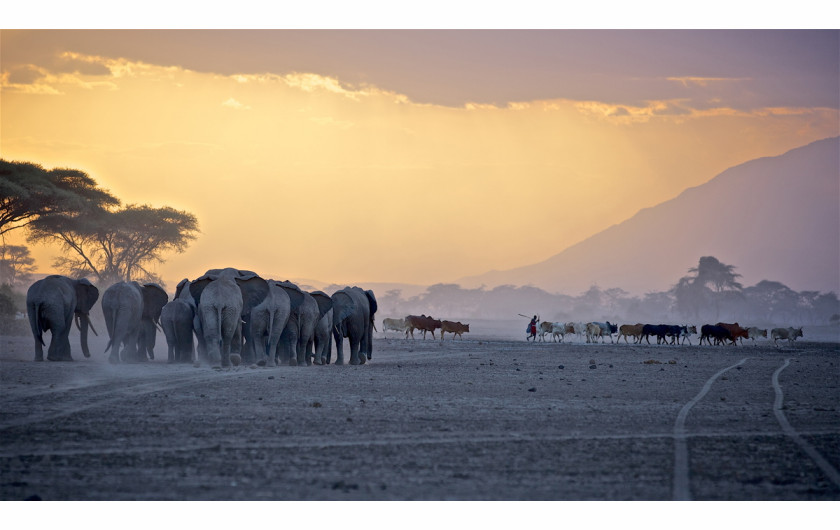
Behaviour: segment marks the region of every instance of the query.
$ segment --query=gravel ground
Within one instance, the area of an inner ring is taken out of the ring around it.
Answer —
[[[35,363],[31,337],[0,337],[0,500],[422,500],[840,500],[840,343],[803,341],[777,348],[769,341],[735,347],[584,344],[529,343],[474,334],[465,340],[409,340],[377,337],[372,361],[363,366],[239,367],[225,371],[157,362],[113,366],[107,363],[102,336],[92,343],[93,359],[84,359],[73,336],[75,363]],[[158,358],[165,357],[165,345],[157,344]]]

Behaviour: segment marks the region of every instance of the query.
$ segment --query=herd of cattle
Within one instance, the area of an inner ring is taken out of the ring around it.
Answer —
[[[608,322],[548,322],[544,321],[539,323],[536,334],[529,333],[525,340],[544,341],[547,334],[556,342],[564,342],[566,336],[585,337],[586,343],[603,342],[607,336],[612,343],[618,343],[623,336],[625,343],[629,344],[628,337],[632,338],[634,344],[646,343],[651,344],[650,337],[654,335],[657,344],[679,345],[687,342],[691,345],[691,336],[698,334],[696,326],[690,325],[645,324],[623,325],[619,326]],[[406,340],[410,335],[414,340],[414,330],[422,331],[424,340],[428,331],[435,339],[435,330],[440,329],[441,341],[446,331],[463,338],[462,332],[469,332],[469,326],[462,323],[436,319],[425,315],[418,316],[410,315],[402,319],[387,318],[383,319],[383,332],[392,331],[404,332]],[[700,331],[700,344],[717,345],[743,343],[743,339],[768,338],[768,330],[755,327],[744,328],[737,323],[731,324],[720,322],[714,325],[702,325]],[[770,337],[778,346],[778,339],[786,340],[791,343],[798,337],[803,337],[802,328],[775,328],[770,331]]]
[[[387,318],[383,319],[383,333],[390,330],[404,332],[406,340],[410,334],[414,340],[414,330],[422,331],[424,341],[427,332],[431,332],[433,338],[435,338],[435,330],[440,329],[441,340],[444,340],[444,333],[447,332],[453,333],[455,337],[459,336],[463,339],[463,332],[470,332],[469,324],[464,324],[457,322],[435,319],[429,316],[424,315],[418,316],[414,315],[410,315],[402,319]]]

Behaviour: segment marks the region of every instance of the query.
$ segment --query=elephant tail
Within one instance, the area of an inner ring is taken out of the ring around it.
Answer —
[[[117,312],[113,311],[110,315],[105,315],[106,319],[110,317],[112,326],[108,326],[110,330],[112,330],[114,335],[118,334],[117,333],[116,322]],[[103,353],[107,353],[112,346],[113,342],[113,337],[109,335],[109,340],[107,344],[106,348]]]
[[[28,308],[30,312],[30,326],[35,340],[43,346],[47,346],[44,342],[42,332],[41,309],[41,303],[34,303]]]

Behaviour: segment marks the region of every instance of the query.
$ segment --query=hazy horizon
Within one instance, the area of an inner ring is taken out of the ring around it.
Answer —
[[[156,271],[170,285],[214,267],[232,265],[265,273],[332,283],[384,282],[428,285],[538,263],[644,209],[662,203],[740,163],[785,152],[838,133],[838,31],[750,30],[327,30],[151,31],[1,30],[0,152],[5,159],[83,170],[125,202],[185,209],[198,217],[202,234],[183,254],[170,256]],[[55,250],[36,245],[32,249],[39,272],[49,272]]]

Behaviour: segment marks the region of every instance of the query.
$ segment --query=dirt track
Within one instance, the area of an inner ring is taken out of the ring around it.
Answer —
[[[207,367],[171,366],[161,361],[140,365],[109,366],[102,354],[84,360],[72,335],[74,363],[34,363],[31,338],[0,337],[0,499],[133,500],[261,500],[443,500],[666,500],[680,498],[703,500],[840,500],[840,344],[803,341],[777,349],[770,343],[730,347],[539,344],[497,339],[479,340],[474,334],[470,339],[444,342],[377,338],[372,362],[362,366],[238,368],[222,372]],[[165,345],[157,345],[158,357],[165,357]],[[101,352],[105,343],[92,345],[92,352]]]

